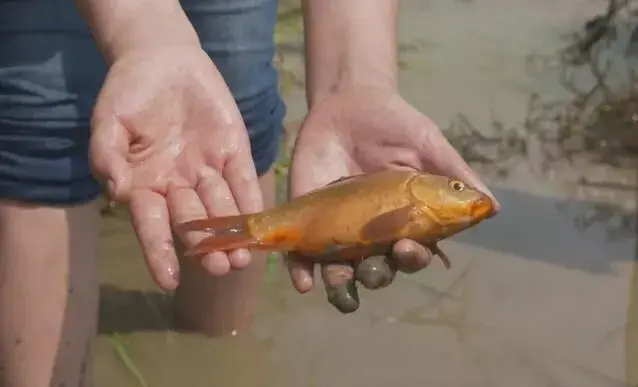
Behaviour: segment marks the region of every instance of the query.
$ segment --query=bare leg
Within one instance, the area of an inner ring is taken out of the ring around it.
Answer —
[[[97,253],[99,226],[99,214],[97,204],[93,203],[70,208],[56,208],[20,205],[14,203],[0,202],[0,387],[91,386],[92,372],[91,342],[96,330],[98,299]]]
[[[180,264],[180,284],[175,293],[175,322],[179,329],[200,331],[213,336],[228,334],[234,330],[241,332],[249,329],[253,321],[254,313],[259,297],[259,292],[266,263],[266,256],[262,253],[253,253],[253,260],[250,266],[243,270],[234,272],[222,277],[212,277],[204,271],[198,263],[190,260],[183,260]],[[266,207],[274,206],[275,201],[275,173],[271,170],[260,178],[260,183]]]

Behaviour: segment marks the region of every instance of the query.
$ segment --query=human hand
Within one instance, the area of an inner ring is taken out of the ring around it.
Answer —
[[[341,177],[376,171],[391,168],[408,168],[457,178],[493,197],[485,185],[444,137],[439,128],[429,119],[407,103],[397,93],[379,89],[363,88],[339,92],[327,97],[312,108],[302,126],[293,151],[290,175],[290,194],[294,197],[324,186]],[[386,257],[370,257],[353,266],[348,263],[321,264],[322,276],[330,303],[344,313],[352,313],[360,306],[355,281],[359,281],[367,288],[376,289],[388,286],[392,281],[397,270],[409,273],[423,269],[430,261],[432,254],[426,247],[408,239],[398,241]],[[302,293],[310,290],[314,284],[313,272],[314,264],[306,258],[291,255],[288,260],[290,275],[296,289]],[[494,198],[494,207],[497,212],[500,207]]]
[[[115,201],[129,203],[135,230],[148,266],[157,284],[164,289],[174,289],[179,283],[179,267],[170,227],[191,219],[262,211],[263,203],[251,154],[248,136],[238,109],[224,81],[211,60],[198,46],[179,46],[127,53],[115,61],[108,74],[97,101],[91,124],[90,156],[94,172],[107,185],[109,194]],[[213,275],[224,275],[230,270],[244,268],[250,261],[249,251],[242,249],[228,253],[214,252],[202,258],[202,265]],[[191,247],[207,235],[192,232],[178,237]]]

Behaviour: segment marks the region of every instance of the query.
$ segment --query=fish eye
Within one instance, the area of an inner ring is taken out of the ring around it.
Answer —
[[[465,185],[462,181],[456,180],[450,180],[449,183],[450,188],[457,192],[461,192],[465,189]]]

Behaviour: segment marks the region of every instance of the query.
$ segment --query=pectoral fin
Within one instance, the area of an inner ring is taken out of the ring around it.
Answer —
[[[392,240],[399,236],[402,230],[408,225],[410,218],[410,214],[414,208],[411,204],[382,214],[369,221],[360,231],[360,237],[363,242],[383,242]]]
[[[446,269],[450,269],[451,265],[451,262],[445,253],[440,249],[436,243],[427,246],[431,251],[432,253],[440,258],[443,264]]]

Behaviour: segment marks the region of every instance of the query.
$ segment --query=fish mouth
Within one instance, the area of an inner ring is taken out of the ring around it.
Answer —
[[[470,211],[470,215],[472,219],[477,220],[481,220],[489,216],[493,213],[494,207],[493,201],[486,194],[478,200],[472,204]]]

